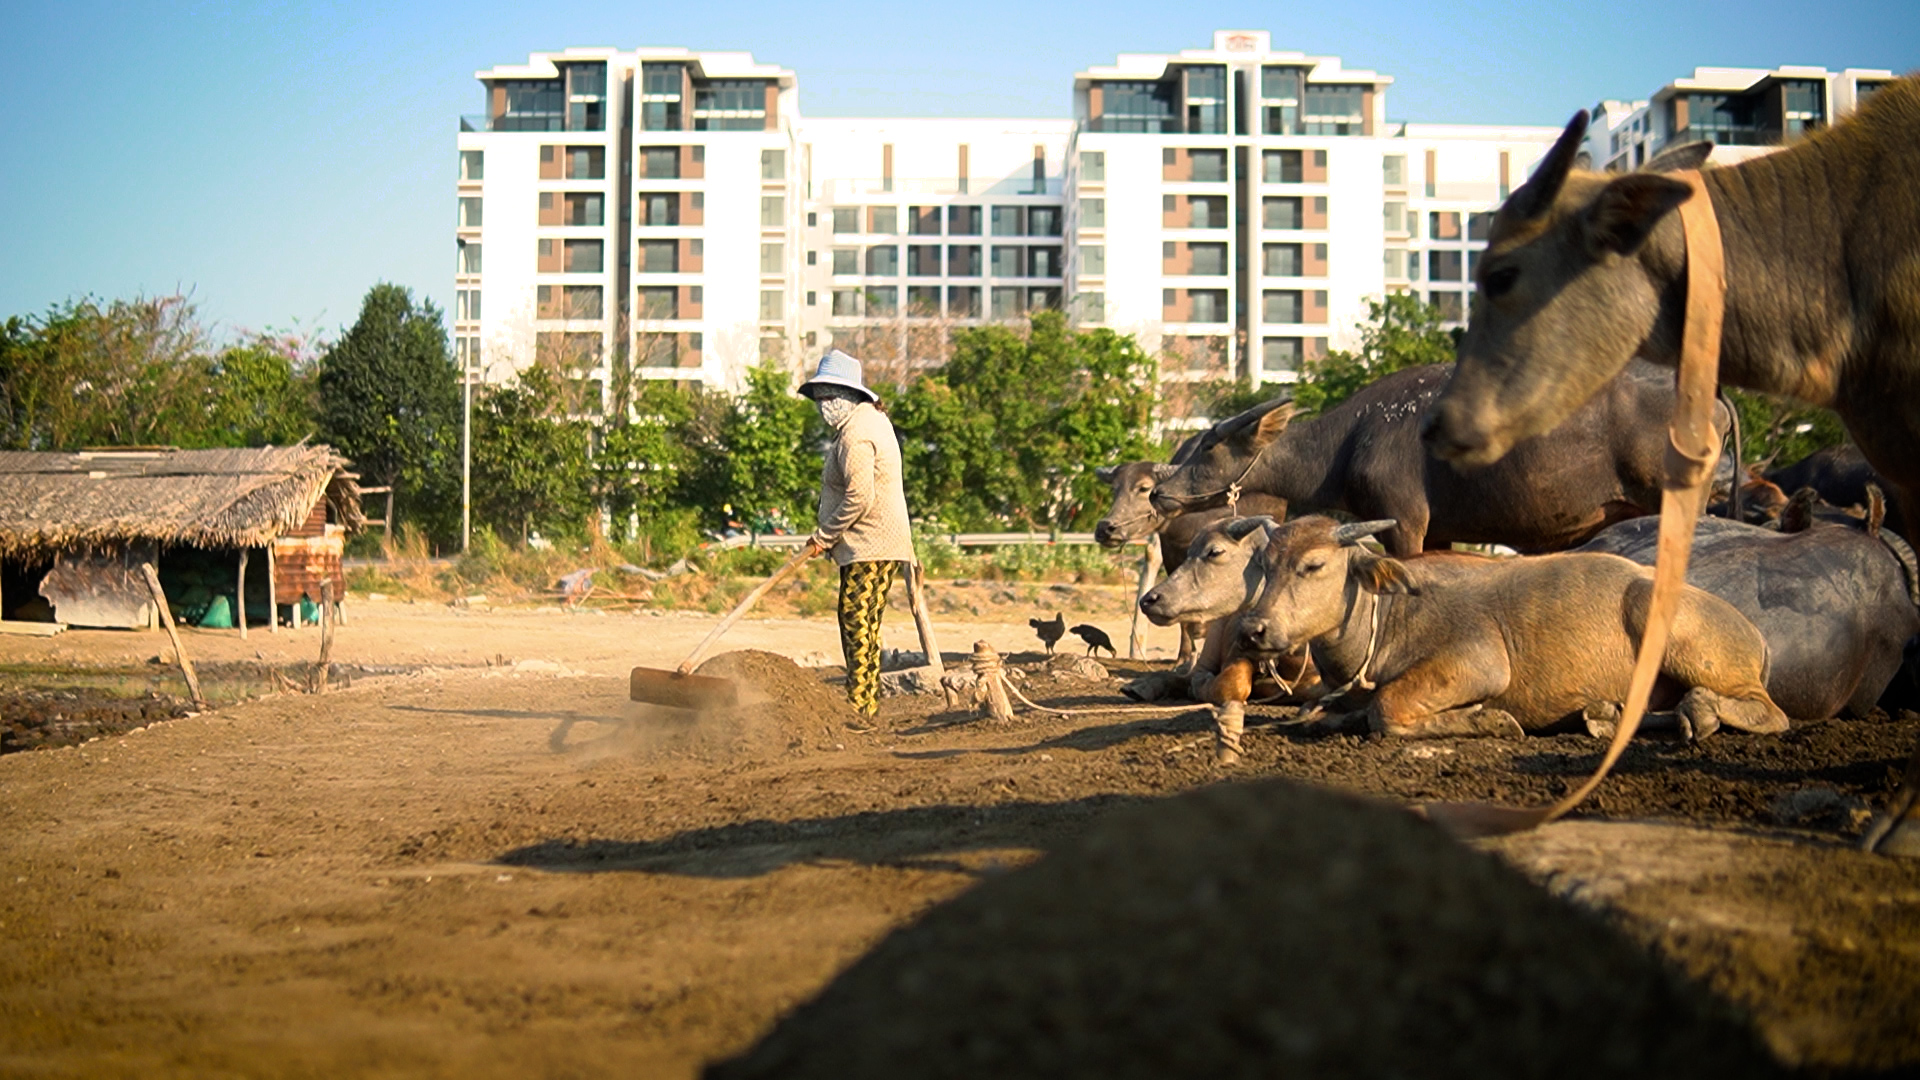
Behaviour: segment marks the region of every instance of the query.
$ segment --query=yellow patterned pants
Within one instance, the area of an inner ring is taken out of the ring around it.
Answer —
[[[838,614],[841,639],[847,670],[847,697],[856,711],[868,717],[878,712],[882,614],[899,564],[892,561],[852,562],[842,567]]]

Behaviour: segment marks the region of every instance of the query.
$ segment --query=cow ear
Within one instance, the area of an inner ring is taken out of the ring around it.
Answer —
[[[1249,433],[1249,441],[1255,449],[1262,449],[1274,442],[1287,428],[1295,411],[1292,401],[1283,401],[1261,416]]]
[[[1588,248],[1595,256],[1609,251],[1622,255],[1634,254],[1664,215],[1674,210],[1692,194],[1692,186],[1657,174],[1636,173],[1624,176],[1608,184],[1587,211],[1584,224]]]
[[[1264,515],[1234,519],[1223,526],[1223,532],[1236,541],[1241,541],[1257,529],[1271,528],[1277,524],[1272,517]]]
[[[1699,140],[1672,147],[1661,151],[1643,165],[1638,171],[1654,173],[1674,172],[1701,168],[1714,148],[1712,141]]]
[[[1179,466],[1166,463],[1157,463],[1152,466],[1151,475],[1156,482],[1169,478],[1178,471]]]
[[[1877,484],[1869,483],[1866,486],[1867,503],[1866,532],[1871,537],[1879,538],[1886,511],[1886,502],[1883,492]]]
[[[1588,125],[1588,114],[1583,110],[1574,115],[1561,135],[1531,176],[1508,200],[1502,209],[1515,215],[1521,220],[1531,220],[1544,214],[1552,205],[1574,164]]]
[[[1099,481],[1111,485],[1120,466],[1115,465],[1095,467],[1094,474]]]
[[[1796,533],[1806,530],[1813,523],[1813,508],[1819,501],[1818,492],[1811,487],[1802,487],[1791,496],[1779,519],[1779,530],[1783,533]]]
[[[1421,595],[1418,587],[1414,585],[1407,567],[1403,562],[1388,556],[1378,556],[1358,550],[1352,557],[1352,566],[1362,588],[1371,593],[1380,594],[1387,593],[1416,596]]]
[[[1189,436],[1178,445],[1169,460],[1174,465],[1184,464],[1202,444],[1207,433],[1202,431]]]

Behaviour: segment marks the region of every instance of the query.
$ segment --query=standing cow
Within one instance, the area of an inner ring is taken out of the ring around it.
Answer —
[[[1833,408],[1874,470],[1892,484],[1911,542],[1920,524],[1920,216],[1920,80],[1906,78],[1884,87],[1852,118],[1780,152],[1701,174],[1722,234],[1726,281],[1724,330],[1718,368],[1720,381]],[[1528,181],[1498,211],[1476,277],[1478,289],[1454,377],[1429,417],[1426,438],[1434,453],[1466,465],[1496,462],[1522,439],[1555,428],[1637,355],[1671,367],[1678,362],[1686,302],[1686,237],[1675,210],[1693,194],[1691,185],[1656,173],[1595,174],[1572,169],[1588,120],[1577,115]],[[1890,813],[1868,836],[1868,846],[1920,857],[1920,753]]]
[[[1294,420],[1292,404],[1278,399],[1220,423],[1204,435],[1183,464],[1158,480],[1150,498],[1166,516],[1224,504],[1235,482],[1251,493],[1284,498],[1296,509],[1343,510],[1362,518],[1395,520],[1396,524],[1382,539],[1388,550],[1401,558],[1456,542],[1505,544],[1521,551],[1556,551],[1580,543],[1614,521],[1658,512],[1667,422],[1676,401],[1672,381],[1650,365],[1637,365],[1619,376],[1564,424],[1517,447],[1513,456],[1489,468],[1460,471],[1432,461],[1419,440],[1420,424],[1453,371],[1450,364],[1406,369],[1381,378],[1317,418]],[[1724,433],[1727,415],[1722,408],[1715,416]]]

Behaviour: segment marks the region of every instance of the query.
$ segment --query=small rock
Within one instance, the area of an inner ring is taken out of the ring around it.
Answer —
[[[910,668],[925,667],[928,663],[928,659],[924,652],[916,650],[892,649],[882,649],[881,666],[883,671],[893,671]]]
[[[931,667],[922,666],[899,671],[883,672],[880,677],[880,691],[882,696],[933,695],[941,693],[940,681]]]

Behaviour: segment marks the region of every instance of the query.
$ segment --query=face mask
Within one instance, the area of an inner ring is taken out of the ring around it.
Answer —
[[[816,402],[822,419],[831,427],[837,429],[843,425],[856,409],[858,403],[843,398],[833,397],[823,397]]]

